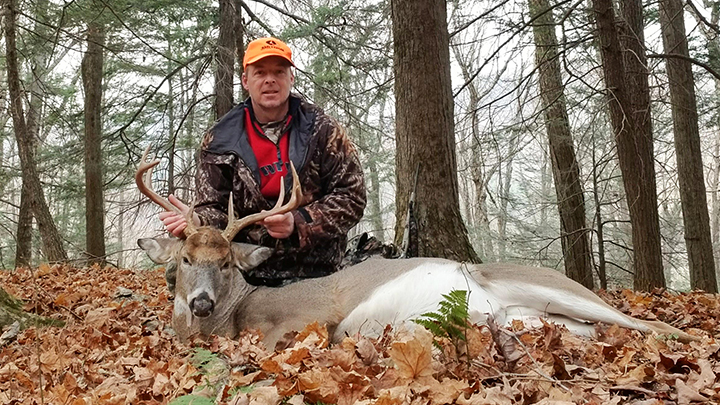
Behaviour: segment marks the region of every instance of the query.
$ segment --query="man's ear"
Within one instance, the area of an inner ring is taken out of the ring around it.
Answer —
[[[138,246],[145,250],[150,259],[157,264],[164,264],[170,261],[177,245],[182,243],[181,239],[173,238],[142,238],[137,240]]]
[[[273,252],[273,249],[265,247],[249,244],[233,242],[231,245],[236,263],[241,269],[246,271],[256,267],[271,256]]]
[[[242,73],[241,79],[241,83],[244,89],[247,90],[248,90],[248,82],[247,75],[246,71]]]

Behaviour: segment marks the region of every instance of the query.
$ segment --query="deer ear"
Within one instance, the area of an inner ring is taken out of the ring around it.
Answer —
[[[142,238],[137,240],[137,244],[144,250],[145,250],[150,259],[157,264],[164,264],[168,262],[172,259],[172,253],[175,247],[178,243],[182,243],[181,239],[171,238]]]
[[[271,256],[273,253],[273,249],[265,247],[249,244],[232,242],[232,246],[233,254],[238,265],[241,269],[246,271],[256,267]]]

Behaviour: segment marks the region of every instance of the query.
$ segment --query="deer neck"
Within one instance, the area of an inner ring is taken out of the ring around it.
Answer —
[[[237,316],[236,312],[242,310],[240,303],[258,288],[247,283],[239,272],[234,272],[230,280],[230,288],[227,295],[218,300],[216,308],[210,316],[205,318],[201,318],[193,317],[194,329],[207,337],[211,334],[234,336],[240,332],[234,320]]]

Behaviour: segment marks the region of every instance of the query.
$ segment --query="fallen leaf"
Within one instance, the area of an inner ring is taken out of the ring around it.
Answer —
[[[249,405],[276,405],[281,402],[282,398],[278,393],[276,387],[257,387],[252,390],[249,394],[250,400]]]
[[[401,378],[409,379],[413,379],[432,376],[433,371],[432,366],[432,334],[424,328],[419,327],[414,329],[414,333],[410,339],[403,341],[399,341],[393,342],[389,352],[390,356],[394,362]]]
[[[694,388],[686,385],[684,381],[678,378],[675,383],[677,390],[678,399],[677,400],[679,405],[686,405],[695,402],[707,403],[708,398],[702,395]]]

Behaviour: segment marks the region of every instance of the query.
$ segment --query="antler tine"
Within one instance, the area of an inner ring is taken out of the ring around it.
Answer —
[[[291,197],[285,205],[281,204],[284,198],[284,177],[281,178],[280,189],[278,200],[274,207],[268,211],[263,211],[235,220],[232,208],[232,198],[229,204],[228,213],[228,224],[226,228],[223,232],[223,236],[230,242],[240,230],[252,224],[259,222],[272,215],[283,214],[293,210],[299,207],[302,198],[302,191],[297,173],[291,161],[290,165],[293,179],[293,188],[291,192]]]
[[[235,219],[234,208],[234,203],[233,194],[231,190],[229,197],[228,206],[228,224],[232,221],[236,220]]]
[[[145,150],[135,176],[136,185],[141,193],[146,196],[153,202],[157,204],[166,210],[176,213],[185,217],[187,222],[187,225],[184,232],[186,236],[196,232],[194,224],[192,220],[192,210],[190,211],[190,215],[185,215],[175,206],[166,199],[157,194],[153,189],[151,184],[153,168],[159,164],[161,160],[148,161],[146,160],[150,149],[149,145]]]

